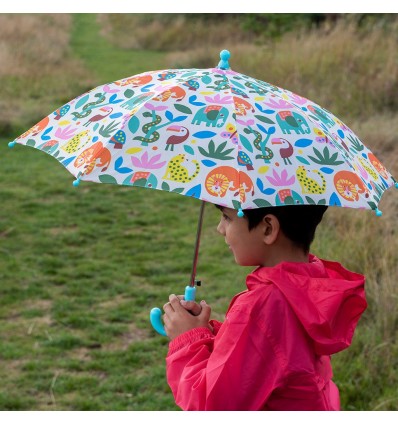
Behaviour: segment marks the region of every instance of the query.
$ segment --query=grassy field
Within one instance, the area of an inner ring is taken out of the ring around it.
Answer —
[[[215,43],[217,29],[206,23],[208,40],[192,42],[190,50],[176,44],[167,53],[153,32],[176,34],[187,24],[182,17],[172,24],[157,22],[138,38],[133,36],[138,17],[124,15],[119,22],[114,15],[48,15],[40,26],[40,16],[30,17],[19,15],[0,23],[0,38],[9,41],[9,53],[0,51],[0,101],[4,111],[0,124],[0,398],[1,410],[178,410],[166,382],[164,358],[167,352],[167,339],[155,334],[148,321],[150,308],[162,306],[170,293],[182,293],[190,274],[199,202],[179,195],[141,189],[82,183],[78,189],[72,186],[73,177],[55,160],[36,150],[19,146],[10,151],[6,143],[66,101],[95,85],[151,69],[160,69],[172,66],[214,66],[218,59],[218,51],[228,43],[228,23],[220,36],[222,46]],[[256,76],[314,99],[340,115],[382,159],[394,175],[398,176],[397,149],[396,91],[398,78],[392,59],[398,43],[393,32],[377,27],[361,32],[345,22],[345,38],[333,27],[297,34],[287,34],[275,43],[262,44],[246,35],[241,44],[232,38],[234,69]],[[313,252],[322,257],[340,261],[353,270],[366,273],[369,308],[360,323],[351,348],[333,357],[335,380],[341,391],[342,407],[346,410],[398,410],[397,282],[398,278],[397,195],[392,189],[383,198],[380,207],[384,214],[379,220],[371,212],[330,209],[313,245]],[[221,320],[233,294],[244,289],[244,277],[250,269],[236,266],[216,228],[219,212],[210,205],[205,212],[198,276],[204,282],[198,296],[207,300],[213,309],[213,317]],[[12,55],[14,35],[12,21],[27,31],[18,35],[18,55]],[[53,51],[46,34],[56,34],[61,53]],[[34,29],[38,51],[32,50],[30,29]],[[132,42],[127,46],[121,35],[131,33]],[[205,24],[197,22],[195,32],[201,35]]]

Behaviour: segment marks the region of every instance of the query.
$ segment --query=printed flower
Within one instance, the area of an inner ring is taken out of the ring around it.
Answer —
[[[111,88],[111,86],[107,84],[103,86],[103,89],[105,93],[110,93],[110,94],[119,92],[121,90],[117,88]]]
[[[267,102],[263,102],[265,105],[270,107],[271,108],[276,109],[280,109],[293,108],[294,106],[290,103],[282,99],[278,99],[278,101],[274,99],[271,99]]]
[[[205,96],[205,100],[209,102],[210,103],[219,104],[217,105],[224,104],[229,104],[233,103],[233,99],[232,96],[228,96],[220,97],[222,96],[218,93],[213,97],[209,96]]]
[[[253,119],[245,120],[247,121],[240,119],[236,119],[236,122],[241,125],[244,126],[251,127],[249,126],[254,125],[255,121]]]
[[[65,139],[63,140],[69,139],[74,136],[76,130],[75,128],[71,129],[71,125],[68,125],[68,126],[64,128],[58,127],[55,133],[55,136],[60,139]]]
[[[274,186],[288,186],[292,185],[295,181],[295,176],[288,177],[288,174],[286,170],[283,170],[280,175],[274,169],[273,173],[273,177],[267,176],[266,177],[269,182]]]
[[[169,106],[165,106],[159,105],[161,106],[156,106],[147,102],[145,105],[146,108],[153,111],[162,111],[169,108],[167,107]]]
[[[294,93],[291,93],[290,91],[290,97],[293,102],[299,105],[303,105],[308,102],[308,99],[305,98]]]
[[[161,154],[156,155],[151,158],[150,159],[147,152],[146,152],[141,156],[141,160],[133,156],[132,155],[131,160],[134,166],[138,168],[145,169],[158,169],[163,167],[166,163],[166,161],[160,162],[157,161],[161,158]]]

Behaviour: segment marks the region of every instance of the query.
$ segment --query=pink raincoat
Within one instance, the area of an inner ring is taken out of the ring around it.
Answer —
[[[330,355],[346,348],[350,345],[357,322],[366,308],[363,276],[344,269],[339,263],[324,261],[310,255],[310,263],[281,263],[274,267],[260,267],[246,277],[247,290],[233,297],[224,322],[211,321],[213,332],[206,328],[196,328],[184,333],[170,342],[166,363],[168,380],[177,404],[184,410],[340,410],[339,391],[331,380],[332,374]]]

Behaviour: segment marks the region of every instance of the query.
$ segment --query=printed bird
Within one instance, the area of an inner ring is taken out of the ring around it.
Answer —
[[[166,150],[170,150],[173,151],[174,149],[174,145],[180,144],[187,140],[190,134],[189,131],[186,127],[175,125],[174,125],[167,128],[167,131],[170,131],[176,133],[168,137],[167,141],[166,142]]]
[[[294,151],[293,146],[286,139],[280,138],[275,138],[270,141],[274,145],[282,145],[282,146],[279,151],[280,155],[283,160],[285,165],[289,164],[293,164],[292,163],[289,158],[293,155]]]
[[[83,125],[87,127],[93,122],[99,121],[107,117],[113,110],[113,108],[109,106],[106,106],[101,108],[98,110],[102,112],[105,114],[99,114],[95,115],[88,120],[88,121]]]

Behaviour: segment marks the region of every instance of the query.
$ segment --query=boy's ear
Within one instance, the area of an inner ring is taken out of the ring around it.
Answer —
[[[271,214],[267,214],[263,219],[264,239],[263,239],[266,244],[269,245],[273,244],[276,240],[279,234],[280,229],[280,225],[279,221],[275,215]]]

